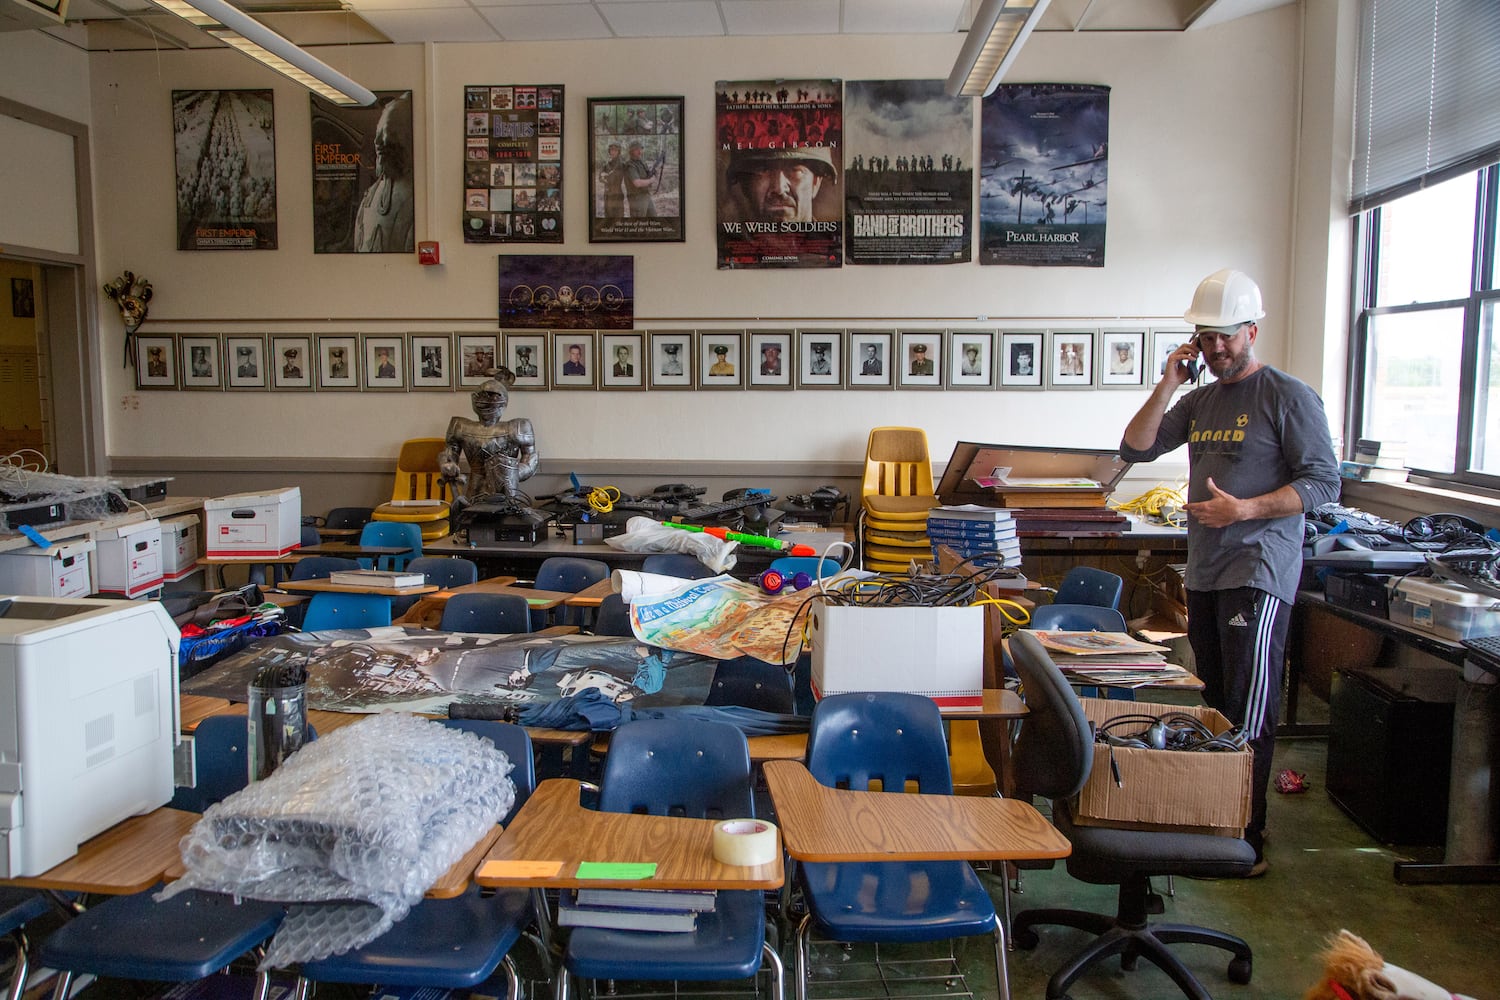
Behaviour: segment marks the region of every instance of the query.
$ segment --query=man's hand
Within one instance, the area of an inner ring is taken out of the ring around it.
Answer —
[[[1243,501],[1218,488],[1211,476],[1206,483],[1213,496],[1208,500],[1186,503],[1183,509],[1198,522],[1208,527],[1221,528],[1246,519],[1250,516],[1245,510]]]

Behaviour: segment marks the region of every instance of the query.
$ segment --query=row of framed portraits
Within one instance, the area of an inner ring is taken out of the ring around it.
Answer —
[[[169,335],[137,337],[137,387],[143,389],[318,391],[452,391],[480,385],[498,363],[516,374],[515,389],[667,390],[672,389],[1022,389],[1139,388],[1156,382],[1171,352],[1192,334],[1184,328],[1133,329],[969,330],[828,329],[618,331],[561,330],[490,333]]]

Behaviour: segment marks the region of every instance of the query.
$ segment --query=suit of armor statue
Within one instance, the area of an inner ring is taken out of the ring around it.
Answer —
[[[502,419],[515,376],[508,369],[500,368],[470,396],[477,419],[455,416],[450,421],[445,437],[446,444],[438,459],[440,473],[455,491],[455,510],[490,497],[518,497],[523,503],[527,500],[518,485],[535,474],[539,460],[532,423],[526,418]],[[468,473],[461,470],[460,457],[467,461]]]

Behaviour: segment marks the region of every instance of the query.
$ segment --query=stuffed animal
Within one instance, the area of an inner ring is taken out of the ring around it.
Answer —
[[[1387,963],[1367,942],[1346,930],[1340,930],[1331,940],[1323,955],[1325,969],[1323,979],[1305,994],[1304,1000],[1474,1000],[1470,997],[1451,993],[1421,976]]]

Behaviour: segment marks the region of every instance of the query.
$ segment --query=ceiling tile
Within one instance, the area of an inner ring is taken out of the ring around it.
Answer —
[[[607,38],[614,36],[608,26],[591,4],[573,5],[545,5],[485,7],[479,12],[506,41],[532,41]]]
[[[729,34],[733,36],[835,34],[839,32],[839,0],[724,0],[720,3]]]
[[[674,3],[658,0],[654,2],[612,2],[599,4],[599,9],[616,35],[623,37],[663,37],[718,36],[725,34],[724,24],[716,4],[711,0],[678,0]]]
[[[424,8],[419,10],[370,11],[364,18],[394,42],[474,42],[499,40],[492,28],[475,10],[467,8],[455,9],[451,8],[433,9]]]
[[[908,0],[844,0],[842,32],[854,34],[937,34],[951,33],[967,27],[969,17],[968,0],[924,0],[920,3],[912,3]]]
[[[403,10],[416,12],[442,8],[464,8],[469,6],[467,0],[347,0],[349,7],[361,14],[371,11]]]

